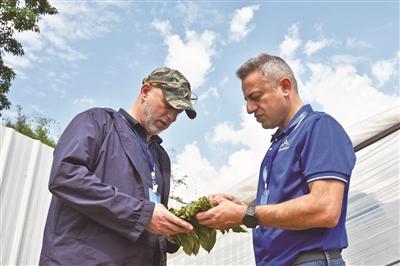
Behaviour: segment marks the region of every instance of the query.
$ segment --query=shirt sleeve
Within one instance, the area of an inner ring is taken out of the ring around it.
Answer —
[[[117,187],[102,182],[100,178],[94,173],[97,155],[99,151],[111,119],[107,119],[107,114],[103,111],[96,111],[90,110],[77,115],[67,127],[60,138],[54,153],[54,157],[49,184],[49,188],[52,193],[70,207],[100,224],[134,241],[138,239],[148,224],[154,210],[154,203],[143,199],[138,199],[127,194],[118,191]]]
[[[311,182],[321,179],[335,179],[343,182],[348,183],[355,164],[356,158],[351,141],[345,131],[339,123],[331,117],[325,114],[321,114],[321,116],[317,119],[315,121],[308,136],[300,156],[300,161],[303,167],[303,172],[307,182]]]

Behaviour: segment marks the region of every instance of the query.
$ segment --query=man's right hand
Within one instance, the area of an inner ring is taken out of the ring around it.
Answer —
[[[208,199],[211,203],[213,206],[218,205],[222,202],[226,200],[232,201],[237,204],[244,205],[244,203],[243,203],[236,197],[234,195],[221,193],[216,193],[218,194],[212,194],[208,195]]]
[[[152,233],[156,234],[160,234],[166,236],[172,235],[180,233],[185,233],[193,230],[193,226],[189,223],[179,218],[171,213],[166,209],[164,205],[160,204],[155,204],[155,206],[152,217],[149,223],[146,228],[146,230]]]

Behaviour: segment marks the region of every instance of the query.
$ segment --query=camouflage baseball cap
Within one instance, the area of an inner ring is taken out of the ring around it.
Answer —
[[[192,104],[192,101],[197,99],[197,97],[191,90],[189,81],[178,71],[167,67],[161,67],[156,69],[152,72],[145,78],[144,78],[142,83],[148,83],[153,86],[162,89],[164,94],[165,98],[170,105],[176,109],[185,110],[189,118],[194,119],[196,116],[196,112]]]

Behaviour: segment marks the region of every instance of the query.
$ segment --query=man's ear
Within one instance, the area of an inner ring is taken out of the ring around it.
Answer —
[[[292,84],[291,80],[287,77],[282,77],[279,82],[280,84],[280,86],[284,95],[284,96],[288,96],[293,90]]]
[[[148,96],[151,89],[151,87],[149,83],[144,83],[141,88],[140,91],[140,98],[143,100],[145,100]]]

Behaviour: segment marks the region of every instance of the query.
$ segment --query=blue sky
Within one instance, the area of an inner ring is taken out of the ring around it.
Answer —
[[[136,97],[142,78],[156,67],[166,65],[180,70],[191,81],[193,89],[200,97],[196,107],[199,116],[192,121],[183,115],[162,135],[165,149],[174,149],[174,170],[178,175],[189,175],[192,192],[188,198],[226,187],[256,173],[266,148],[271,131],[263,130],[253,117],[246,114],[239,80],[235,76],[236,69],[250,57],[262,52],[280,55],[290,63],[298,79],[300,92],[304,102],[312,104],[315,109],[330,113],[346,127],[399,104],[399,1],[163,1],[50,1],[59,11],[58,15],[44,17],[40,22],[41,33],[24,33],[17,35],[27,53],[22,57],[5,56],[5,62],[16,70],[17,74],[9,95],[12,105],[20,104],[26,113],[40,113],[57,121],[55,134],[59,134],[75,114],[91,107],[100,106],[128,108]],[[6,115],[16,115],[12,108]]]

